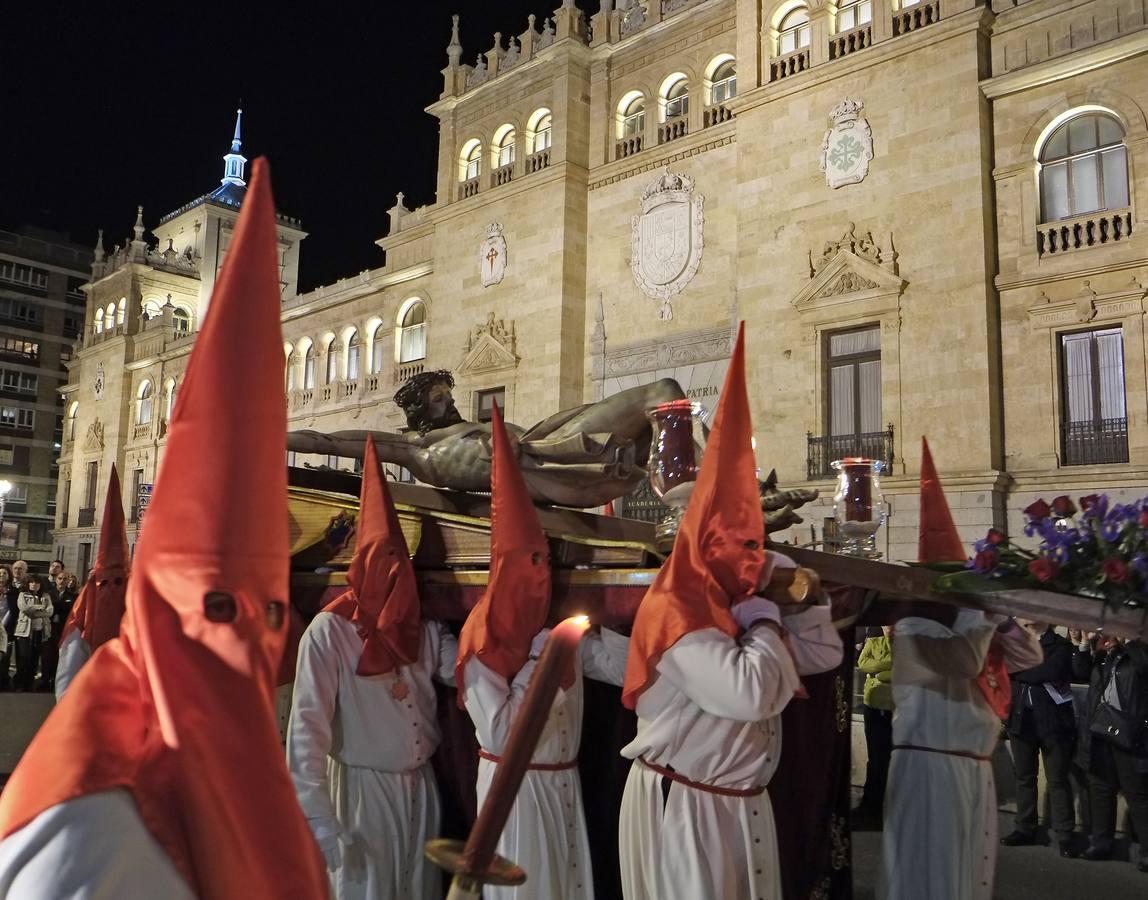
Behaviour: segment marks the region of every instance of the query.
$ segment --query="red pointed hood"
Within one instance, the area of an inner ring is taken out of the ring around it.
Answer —
[[[355,554],[348,572],[348,581],[352,589],[328,605],[325,609],[352,621],[364,638],[364,648],[356,670],[359,676],[372,676],[396,671],[399,667],[415,663],[418,659],[421,634],[421,611],[415,575],[397,513],[389,493],[373,440],[367,439],[365,450]]]
[[[966,553],[958,533],[931,455],[927,439],[922,438],[922,456],[920,482],[920,513],[918,561],[923,563],[958,562],[966,559]]]
[[[240,899],[324,897],[328,891],[323,862],[297,803],[280,744],[273,695],[275,675],[285,638],[289,555],[278,241],[267,163],[259,159],[204,321],[193,349],[150,506],[137,546],[121,636],[97,652],[47,721],[0,798],[0,835],[10,834],[45,809],[61,801],[120,786],[131,792],[145,825],[199,897]]]
[[[700,471],[669,560],[662,567],[640,605],[634,622],[622,699],[625,706],[634,708],[641,693],[656,678],[656,667],[663,653],[689,632],[714,627],[733,637],[739,631],[729,608],[756,591],[766,565],[764,524],[752,440],[752,426],[745,380],[744,324],[739,331]]]
[[[968,557],[958,533],[926,439],[923,436],[920,491],[919,563],[960,562]],[[1006,718],[1011,704],[1011,687],[1003,653],[995,636],[987,654],[983,668],[977,679],[977,685],[986,700],[1000,718]]]
[[[487,589],[468,617],[461,634],[456,673],[460,707],[463,699],[465,665],[475,655],[488,667],[511,680],[527,661],[533,637],[544,627],[549,612],[551,593],[551,581],[549,547],[517,461],[514,447],[505,429],[501,413],[495,403],[491,425],[492,440],[491,559]]]
[[[94,565],[61,633],[61,641],[78,628],[81,636],[93,651],[111,639],[118,636],[125,609],[129,557],[122,497],[118,471],[112,464],[101,527],[99,547]]]

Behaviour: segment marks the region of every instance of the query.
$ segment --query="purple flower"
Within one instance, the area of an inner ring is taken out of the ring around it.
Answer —
[[[991,574],[996,568],[999,562],[999,553],[994,549],[986,549],[977,553],[973,561],[973,567],[978,573],[985,574]]]
[[[1068,550],[1062,546],[1056,546],[1049,549],[1048,554],[1049,558],[1055,560],[1058,564],[1063,565],[1067,563],[1069,558]]]
[[[1091,495],[1081,498],[1081,506],[1083,510],[1083,516],[1086,518],[1098,518],[1103,519],[1107,514],[1109,502],[1107,495]]]
[[[1114,543],[1118,541],[1124,526],[1123,521],[1115,520],[1110,516],[1101,525],[1100,530],[1101,536],[1107,543]]]

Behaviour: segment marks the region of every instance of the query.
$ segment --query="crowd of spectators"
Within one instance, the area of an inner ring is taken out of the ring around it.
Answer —
[[[54,686],[61,633],[79,593],[78,577],[68,573],[60,560],[52,561],[46,573],[30,570],[27,562],[18,560],[10,565],[0,563],[0,691],[51,691]]]

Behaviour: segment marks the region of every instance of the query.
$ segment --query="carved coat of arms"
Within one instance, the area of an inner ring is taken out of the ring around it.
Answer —
[[[98,362],[95,369],[95,376],[92,383],[92,387],[93,395],[95,400],[101,400],[103,396],[106,381],[105,370],[102,362]]]
[[[831,117],[833,124],[826,132],[822,144],[820,167],[826,176],[827,184],[834,189],[847,185],[861,182],[868,174],[869,164],[873,157],[873,143],[871,130],[868,122],[862,115],[864,108],[863,101],[846,98],[832,110]]]
[[[487,235],[479,250],[479,257],[481,276],[481,282],[484,287],[500,283],[504,277],[507,261],[507,246],[500,223],[491,223],[487,228]]]
[[[693,278],[700,264],[703,248],[704,196],[694,193],[694,180],[688,176],[671,173],[667,168],[659,178],[644,190],[641,198],[642,214],[632,218],[632,270],[636,284],[645,294],[661,302],[660,318],[667,321],[673,317],[671,298],[682,291]]]

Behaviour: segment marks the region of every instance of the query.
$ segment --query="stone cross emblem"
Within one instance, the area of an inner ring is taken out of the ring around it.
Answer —
[[[827,185],[835,189],[847,185],[861,182],[868,174],[869,164],[873,157],[873,143],[871,130],[868,122],[862,115],[864,108],[863,101],[846,98],[834,108],[831,114],[832,125],[826,132],[822,142],[820,168],[825,173]]]
[[[483,288],[500,283],[504,278],[507,262],[507,247],[501,224],[492,222],[487,228],[486,237],[479,249],[481,281]]]

